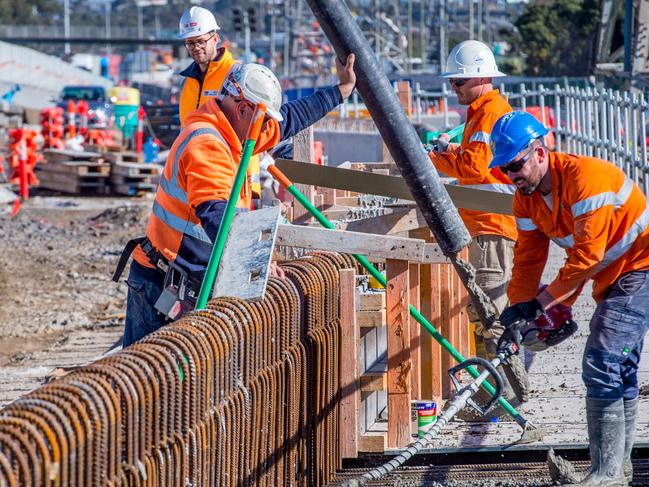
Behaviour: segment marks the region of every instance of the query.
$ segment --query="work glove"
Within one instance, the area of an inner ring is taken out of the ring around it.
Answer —
[[[521,340],[522,339],[519,324],[512,327],[505,329],[497,344],[497,355],[502,353],[508,356],[511,354],[517,354],[520,348]]]
[[[507,329],[512,328],[516,325],[522,326],[526,322],[535,320],[543,314],[543,308],[536,298],[532,300],[515,304],[506,308],[500,316],[500,324]]]

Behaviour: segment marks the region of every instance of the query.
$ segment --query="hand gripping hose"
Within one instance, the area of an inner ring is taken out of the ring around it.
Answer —
[[[200,310],[204,309],[212,291],[222,254],[229,231],[236,207],[246,174],[249,162],[263,125],[266,109],[263,103],[256,104],[256,106],[243,147],[242,154],[231,191],[218,232],[216,240],[213,245],[205,274],[194,310]]]
[[[308,200],[275,165],[269,165],[268,172],[324,227],[328,229],[335,229],[334,225],[314,206]],[[542,439],[543,431],[535,426],[516,411],[514,407],[503,397],[499,397],[498,402],[505,411],[524,429],[519,443],[529,443]],[[409,313],[455,360],[459,363],[465,362],[464,358],[413,305],[409,305]],[[353,254],[354,259],[358,261],[372,277],[374,277],[384,289],[387,284],[386,278],[369,262],[365,256],[358,254]],[[493,396],[497,390],[488,382],[482,382],[481,386]],[[481,374],[473,367],[468,365],[467,370],[472,377],[477,378]]]
[[[516,346],[512,345],[508,350],[500,353],[490,362],[480,358],[471,359],[452,368],[448,372],[455,387],[456,391],[448,403],[443,413],[432,427],[419,439],[408,448],[388,462],[367,472],[360,478],[347,481],[344,485],[348,487],[354,487],[370,481],[379,479],[400,467],[428,444],[434,437],[438,435],[457,413],[465,407],[468,403],[480,413],[484,415],[495,403],[497,399],[501,397],[503,386],[503,382],[496,368],[501,364],[505,362],[507,358],[517,351]],[[496,383],[496,393],[486,406],[481,407],[470,399],[491,374]],[[469,370],[472,365],[481,365],[485,369],[471,383],[463,388],[456,378],[456,374],[465,369]]]

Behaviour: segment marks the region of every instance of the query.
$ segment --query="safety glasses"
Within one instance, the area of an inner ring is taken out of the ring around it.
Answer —
[[[499,166],[499,170],[504,174],[507,175],[507,173],[517,173],[521,170],[528,160],[534,153],[534,149],[532,146],[523,157],[518,160],[505,165]]]
[[[184,43],[185,47],[190,50],[198,48],[202,48],[206,46],[207,42],[212,39],[215,35],[216,34],[213,34],[208,37],[207,38],[194,41],[188,41]]]
[[[449,83],[451,86],[460,87],[466,84],[469,80],[470,79],[462,78],[449,78]]]

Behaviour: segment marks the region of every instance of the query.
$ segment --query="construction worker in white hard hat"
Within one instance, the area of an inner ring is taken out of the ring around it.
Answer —
[[[316,121],[312,113],[304,117],[302,99],[282,105],[282,91],[279,81],[270,69],[257,63],[242,64],[236,63],[226,77],[217,97],[210,98],[198,109],[188,115],[183,129],[172,146],[159,184],[145,237],[132,240],[126,246],[113,279],[118,280],[132,252],[134,258],[127,281],[128,287],[127,308],[123,347],[127,346],[164,325],[168,318],[177,319],[180,315],[162,308],[166,303],[156,303],[162,294],[169,271],[187,275],[187,287],[198,292],[230,193],[241,155],[243,142],[257,103],[262,102],[267,106],[265,123],[254,149],[255,154],[269,150],[283,138],[289,137],[303,130]],[[250,209],[251,193],[251,179],[249,173],[237,203],[239,212]],[[354,88],[353,56],[340,77],[348,80],[343,89]],[[282,277],[282,271],[273,264],[270,273]],[[194,309],[191,302],[186,309]]]
[[[179,25],[179,37],[185,41],[185,47],[195,62],[179,74],[185,78],[181,89],[179,105],[180,121],[183,127],[188,114],[219,94],[225,77],[236,61],[226,47],[218,47],[220,40],[218,32],[220,28],[213,14],[207,9],[194,6],[183,12]],[[341,64],[337,61],[336,66],[340,81],[339,85],[318,90],[315,94],[304,98],[302,104],[295,107],[300,117],[317,120],[332,110],[349,97],[355,84],[350,84]],[[259,182],[259,156],[251,158],[250,165],[254,179],[252,189],[257,198],[262,190]]]
[[[460,144],[447,144],[448,139],[443,136],[439,140],[437,149],[429,153],[432,162],[441,173],[457,179],[459,185],[480,190],[514,194],[515,188],[507,177],[498,171],[488,169],[491,158],[490,141],[491,130],[497,119],[513,109],[492,85],[492,78],[505,76],[498,68],[492,50],[484,43],[469,39],[456,45],[449,54],[446,71],[441,76],[447,79],[460,104],[468,106],[466,124]],[[458,210],[473,239],[469,248],[469,260],[476,270],[476,281],[493,302],[499,315],[508,304],[506,289],[512,273],[514,244],[517,237],[516,223],[512,216],[464,209]],[[515,404],[526,402],[529,388],[526,371],[522,362],[517,356],[500,370],[506,380],[505,399]],[[504,331],[501,326],[496,325],[487,330],[470,303],[466,310],[473,325],[477,356],[494,359],[498,340]],[[503,412],[497,409],[493,414],[498,415]],[[465,419],[473,419],[465,415]]]

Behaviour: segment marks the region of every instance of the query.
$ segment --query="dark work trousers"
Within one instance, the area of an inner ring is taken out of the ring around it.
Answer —
[[[611,287],[602,301],[598,305],[590,322],[590,332],[584,353],[582,377],[587,389],[587,396],[592,398],[616,400],[622,398],[626,401],[634,399],[638,396],[637,372],[643,346],[644,337],[649,326],[649,271],[635,271],[623,275]]]
[[[164,275],[157,270],[146,267],[133,260],[131,264],[129,275],[127,280],[128,290],[125,326],[122,344],[124,348],[165,325],[165,316],[157,311],[154,306],[163,289]]]

